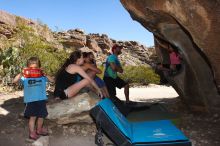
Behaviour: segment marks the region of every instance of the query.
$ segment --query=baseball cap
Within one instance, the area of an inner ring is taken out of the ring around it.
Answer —
[[[111,50],[112,52],[117,48],[123,49],[122,48],[124,47],[117,44],[116,44],[114,45],[113,46]]]

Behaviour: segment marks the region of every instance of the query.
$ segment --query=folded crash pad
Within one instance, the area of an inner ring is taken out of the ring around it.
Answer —
[[[91,109],[91,115],[94,119],[98,128],[102,129],[102,130],[116,145],[121,146],[176,146],[191,146],[191,143],[187,137],[169,120],[146,121],[140,122],[129,122],[126,118],[118,109],[113,103],[110,99],[104,99],[98,103],[95,107]]]

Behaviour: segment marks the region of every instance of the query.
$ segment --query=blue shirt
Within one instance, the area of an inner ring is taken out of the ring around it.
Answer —
[[[28,78],[22,77],[21,80],[22,85],[23,83],[24,89],[24,101],[25,103],[32,102],[36,101],[45,100],[47,99],[46,92],[46,84],[48,80],[47,78],[43,76],[44,77],[36,78]]]
[[[117,66],[121,66],[120,61],[119,61],[117,56],[113,54],[109,56],[106,61],[105,76],[110,77],[115,79],[116,77],[117,79],[117,72],[113,71],[110,65],[110,63],[113,63]]]

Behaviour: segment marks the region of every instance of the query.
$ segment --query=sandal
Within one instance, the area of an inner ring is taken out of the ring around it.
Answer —
[[[40,128],[42,129],[38,129],[36,133],[38,135],[44,136],[48,136],[49,134],[47,129],[45,128]]]
[[[39,138],[39,134],[38,136],[37,134],[34,130],[34,132],[30,132],[29,139],[33,140],[37,140]]]

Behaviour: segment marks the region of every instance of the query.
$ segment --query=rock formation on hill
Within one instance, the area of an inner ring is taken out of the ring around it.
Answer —
[[[14,15],[8,13],[0,10],[0,39],[8,39],[13,38],[17,31],[19,26],[24,25],[29,26],[34,29],[36,34],[41,35],[47,41],[53,41],[53,36],[51,32],[49,31],[45,31],[45,27],[47,27],[46,25],[44,26],[39,24],[39,22],[28,19]],[[1,45],[0,48],[2,48]]]
[[[189,0],[185,1],[179,0],[131,0],[122,0],[120,1],[130,14],[133,19],[141,23],[144,27],[150,31],[159,39],[161,44],[171,44],[178,47],[183,59],[183,69],[181,73],[174,77],[168,77],[172,85],[185,101],[190,105],[195,105],[193,107],[202,106],[209,110],[219,108],[220,102],[220,97],[219,93],[220,89],[220,70],[219,63],[220,59],[219,48],[220,44],[218,40],[220,39],[220,23],[219,19],[220,13],[220,2],[216,0],[209,1],[205,0]],[[163,59],[160,61],[166,61],[167,52],[166,54],[163,50],[164,49],[161,45],[155,44],[156,46],[157,54]]]
[[[35,21],[13,15],[3,11],[0,11],[0,50],[2,50],[12,46],[18,48],[22,48],[26,42],[19,36],[17,36],[18,32],[25,28],[26,31],[31,28],[31,30],[36,36],[40,37],[40,40],[44,40],[45,42],[53,45],[55,51],[56,50],[64,49],[68,52],[79,49],[85,51],[93,51],[97,57],[98,63],[100,64],[104,62],[107,55],[111,47],[112,47],[115,42],[124,46],[124,52],[121,56],[122,62],[128,65],[137,65],[149,63],[153,61],[155,54],[153,47],[149,48],[137,42],[133,41],[117,41],[110,38],[105,34],[87,34],[81,29],[71,29],[66,31],[58,32],[54,32],[49,29],[46,25],[39,21]]]
[[[105,62],[106,57],[110,50],[112,46],[116,43],[121,45],[124,46],[123,53],[120,57],[121,57],[122,62],[123,62],[128,65],[140,65],[152,63],[155,58],[155,52],[153,46],[152,48],[148,48],[145,46],[140,44],[140,43],[133,41],[117,41],[110,38],[105,34],[86,34],[83,30],[77,29],[72,29],[74,30],[69,30],[67,31],[54,33],[54,36],[58,42],[60,42],[66,50],[69,50],[70,52],[75,49],[79,49],[83,51],[91,51],[95,53],[97,58],[98,64]]]

